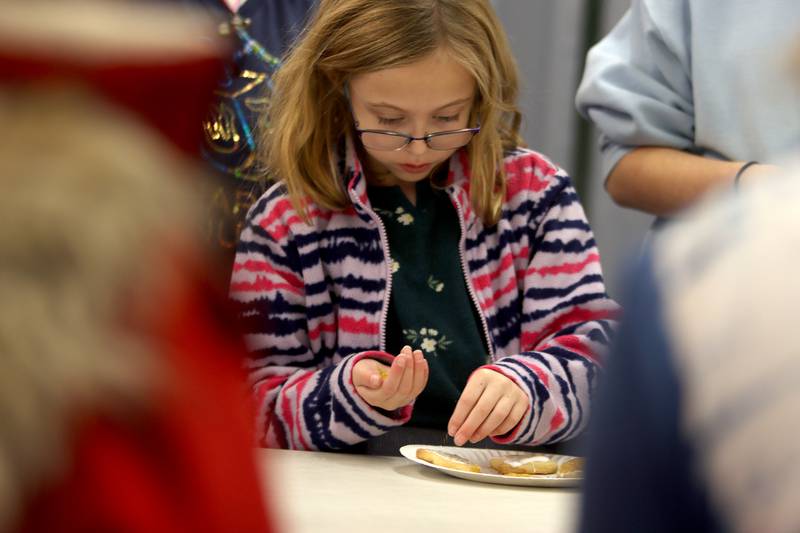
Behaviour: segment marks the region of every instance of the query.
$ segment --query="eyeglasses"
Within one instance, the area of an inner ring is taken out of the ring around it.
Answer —
[[[364,146],[371,149],[383,151],[398,151],[403,149],[415,140],[424,141],[430,149],[440,151],[452,150],[466,146],[481,128],[479,123],[476,127],[430,133],[421,137],[417,137],[394,131],[359,129],[356,121],[355,130]]]

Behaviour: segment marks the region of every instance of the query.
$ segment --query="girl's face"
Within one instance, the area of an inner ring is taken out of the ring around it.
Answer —
[[[445,49],[440,48],[420,61],[404,66],[358,75],[350,81],[349,90],[353,115],[360,129],[395,131],[417,137],[431,133],[467,128],[472,107],[476,88],[475,81],[466,69],[452,59]],[[378,150],[364,146],[370,171],[382,184],[397,185],[406,188],[429,176],[432,170],[451,156],[457,149],[442,151],[430,149],[424,141],[415,140],[399,151]]]

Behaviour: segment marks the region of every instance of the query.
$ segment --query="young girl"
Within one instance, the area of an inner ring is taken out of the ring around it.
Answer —
[[[597,350],[607,342],[616,305],[606,295],[593,236],[566,173],[539,154],[520,148],[516,69],[504,34],[488,0],[324,0],[276,76],[264,147],[271,172],[281,179],[251,208],[238,250],[232,280],[232,297],[240,304],[252,357],[251,376],[260,411],[259,426],[263,445],[307,449],[343,449],[404,424],[446,430],[458,445],[491,437],[496,443],[533,444],[567,439],[579,432],[587,420],[590,395],[597,377]]]

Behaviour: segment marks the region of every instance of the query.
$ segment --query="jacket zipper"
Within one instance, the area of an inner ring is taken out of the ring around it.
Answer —
[[[379,329],[379,351],[385,351],[385,343],[386,327],[388,319],[388,309],[392,286],[392,266],[388,240],[385,228],[380,217],[358,200],[355,202],[369,214],[370,218],[377,224],[382,245],[385,252],[385,267],[387,271],[387,284],[383,303]]]
[[[462,271],[471,300],[477,311],[480,318],[491,361],[495,361],[495,354],[487,323],[480,306],[470,278],[466,263],[465,254],[466,228],[465,228],[463,212],[460,204],[457,199],[451,195],[451,200],[456,208],[461,232],[459,243],[459,253]]]

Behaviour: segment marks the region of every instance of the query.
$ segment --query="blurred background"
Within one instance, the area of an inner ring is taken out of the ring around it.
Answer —
[[[595,234],[601,255],[608,289],[612,297],[619,297],[619,278],[628,260],[642,241],[652,220],[649,215],[616,206],[604,191],[595,132],[574,110],[574,97],[582,74],[586,51],[610,30],[630,5],[630,0],[493,0],[493,4],[506,27],[521,73],[521,107],[525,115],[522,134],[531,148],[543,153],[567,170],[575,182]]]

